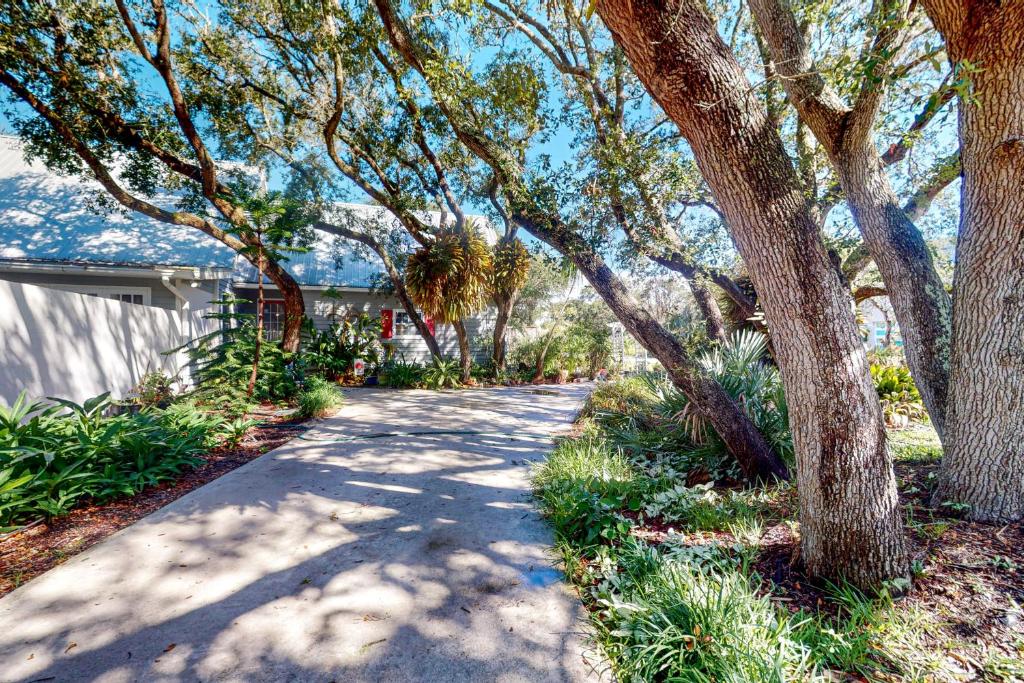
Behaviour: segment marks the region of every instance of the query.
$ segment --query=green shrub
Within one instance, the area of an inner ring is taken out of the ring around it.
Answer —
[[[130,391],[128,395],[129,402],[143,407],[164,406],[170,403],[174,396],[173,382],[175,380],[164,372],[147,372],[136,385]]]
[[[209,404],[220,407],[226,405],[236,407],[229,412],[240,415],[247,411],[251,403],[246,394],[252,370],[255,349],[256,329],[251,322],[245,321],[241,325],[226,332],[226,338],[222,342],[214,337],[201,340],[189,348],[188,352],[196,367],[194,377],[198,388],[195,393],[197,397]],[[257,377],[252,399],[256,401],[279,401],[294,397],[298,389],[294,374],[288,364],[290,360],[278,343],[264,340],[261,346]]]
[[[194,366],[193,377],[198,387],[194,394],[195,398],[225,414],[240,416],[249,411],[253,401],[279,401],[293,398],[298,390],[295,370],[292,366],[293,357],[283,351],[279,343],[265,339],[261,342],[257,378],[252,397],[247,396],[247,388],[251,376],[257,336],[254,315],[234,313],[232,307],[248,302],[243,299],[224,298],[216,302],[216,312],[205,315],[209,319],[221,321],[223,328],[190,341],[183,346]]]
[[[921,397],[907,366],[897,366],[872,364],[870,368],[871,376],[882,406],[886,421],[891,425],[904,426],[911,421],[923,421],[928,417]]]
[[[422,381],[430,389],[439,390],[447,387],[454,388],[460,386],[461,371],[458,359],[442,359],[434,358],[432,362],[423,370]]]
[[[29,403],[23,393],[10,408],[0,406],[0,528],[39,516],[50,518],[63,515],[84,499],[100,503],[117,496],[133,495],[147,486],[175,477],[182,469],[195,466],[202,461],[196,457],[211,445],[220,422],[189,407],[173,407],[166,410],[146,409],[134,414],[107,415],[114,405],[107,393],[86,401],[80,405],[63,399],[54,404]]]
[[[417,363],[404,361],[404,358],[393,358],[382,366],[379,375],[381,385],[393,388],[413,388],[419,386],[423,380],[424,368]]]
[[[300,393],[298,400],[298,413],[305,417],[323,417],[329,414],[343,403],[343,398],[337,386],[319,377],[311,377],[306,380],[306,385]]]
[[[318,330],[308,317],[303,323],[303,345],[299,360],[306,369],[330,379],[335,379],[352,372],[355,359],[363,359],[369,374],[377,372],[383,356],[383,350],[380,343],[381,326],[379,321],[363,313],[334,324],[325,330]]]
[[[627,459],[619,451],[613,451],[603,440],[583,438],[564,441],[553,450],[546,461],[533,471],[533,483],[545,512],[560,539],[579,541],[588,545],[625,536],[629,530],[629,523],[620,513],[624,509],[640,510],[642,492],[634,483],[634,471]]]
[[[240,445],[248,431],[253,427],[259,424],[259,421],[254,419],[247,419],[243,417],[239,417],[229,421],[225,421],[222,425],[219,434],[225,445],[231,448],[236,448]]]
[[[635,459],[663,472],[663,477],[701,473],[711,480],[739,479],[741,475],[738,465],[706,418],[693,408],[686,396],[668,380],[649,375],[599,387],[582,413],[591,416],[604,430],[609,439]],[[726,344],[716,347],[698,357],[698,362],[742,408],[777,452],[788,462],[792,462],[793,450],[788,421],[788,411],[781,379],[777,369],[765,361],[767,342],[762,334],[750,330],[735,333]]]
[[[670,559],[633,538],[622,545],[596,591],[602,640],[620,681],[659,681],[668,680],[731,683],[769,683],[811,679],[814,670],[810,649],[795,639],[798,622],[772,604],[768,597],[759,595],[748,578],[722,560],[708,558],[705,563]]]
[[[656,397],[649,382],[641,376],[617,381],[599,384],[588,397],[578,417],[592,419],[603,426],[609,426],[621,429],[627,427],[649,427],[653,424],[648,418],[654,411]]]

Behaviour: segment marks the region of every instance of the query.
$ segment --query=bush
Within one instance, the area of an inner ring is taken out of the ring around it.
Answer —
[[[335,379],[352,372],[355,359],[363,359],[369,374],[377,373],[383,354],[380,342],[381,326],[379,321],[363,313],[334,324],[325,330],[318,330],[308,318],[303,322],[303,331],[304,341],[300,361],[304,367],[329,379]]]
[[[192,406],[172,407],[166,410],[145,409],[135,414],[105,415],[114,403],[104,394],[79,404],[62,400],[55,404],[29,403],[23,393],[10,408],[0,407],[0,528],[16,524],[40,515],[50,518],[63,515],[83,500],[101,503],[117,496],[135,494],[145,487],[174,477],[183,469],[195,466],[202,461],[196,456],[207,449],[215,438],[221,420],[203,415]]]
[[[722,560],[712,560],[707,566],[689,560],[672,560],[632,538],[620,548],[613,571],[604,576],[599,591],[600,620],[605,648],[612,660],[619,680],[638,681],[673,680],[746,683],[752,681],[763,683],[808,680],[815,669],[808,648],[794,639],[799,622],[773,605],[767,596],[758,596],[749,579]]]
[[[439,390],[447,387],[454,388],[460,386],[461,374],[460,365],[458,359],[443,359],[436,358],[423,370],[422,377],[423,383],[430,389]]]
[[[256,327],[247,319],[239,326],[225,331],[223,341],[218,334],[194,341],[188,352],[196,367],[194,375],[198,388],[195,395],[205,402],[217,406],[232,406],[238,409],[229,412],[240,414],[246,412],[250,402],[246,394],[252,370],[256,337]],[[252,398],[256,401],[280,401],[294,397],[298,389],[293,370],[289,367],[290,359],[277,343],[265,340],[261,343],[257,378]]]
[[[894,426],[905,426],[911,421],[923,421],[928,417],[920,395],[907,366],[880,365],[874,364],[869,367],[871,375],[887,423]]]
[[[413,388],[419,386],[423,380],[424,368],[415,362],[408,362],[401,358],[397,359],[393,358],[382,366],[379,374],[380,384],[392,388]]]
[[[306,382],[305,386],[298,396],[298,413],[305,417],[324,417],[340,406],[344,400],[341,393],[335,385],[321,378],[315,377],[309,377]]]
[[[160,406],[166,406],[174,398],[173,379],[164,372],[148,372],[141,379],[136,386],[132,388],[127,397],[131,403],[145,407]]]
[[[599,386],[585,405],[582,416],[591,418],[602,428],[609,439],[636,460],[661,471],[664,476],[689,476],[693,481],[735,479],[741,476],[737,463],[704,416],[694,410],[687,397],[668,380],[649,375]],[[793,453],[784,391],[778,370],[764,360],[767,344],[763,334],[751,331],[742,331],[734,334],[728,342],[698,357],[698,362],[742,408],[773,447],[786,460],[792,463]]]
[[[628,427],[653,426],[648,417],[654,413],[656,398],[649,382],[640,376],[608,383],[599,384],[589,396],[579,414],[579,418],[590,418],[602,425],[622,429]]]
[[[629,533],[629,523],[618,511],[625,509],[639,510],[641,504],[635,485],[633,467],[620,452],[612,450],[604,440],[583,438],[563,441],[533,473],[533,484],[542,502],[545,513],[554,527],[557,535],[562,541],[576,541],[590,545],[602,540],[609,541]]]

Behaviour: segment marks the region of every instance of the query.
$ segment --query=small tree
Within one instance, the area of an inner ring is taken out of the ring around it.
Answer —
[[[413,298],[423,311],[439,323],[453,325],[457,333],[460,350],[462,381],[467,382],[470,378],[472,359],[468,335],[463,320],[482,308],[493,268],[489,249],[471,222],[464,231],[453,227],[438,231],[434,239],[418,249],[408,260],[406,267],[406,285]]]

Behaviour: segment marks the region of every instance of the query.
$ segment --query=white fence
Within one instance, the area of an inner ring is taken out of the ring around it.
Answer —
[[[36,286],[0,280],[0,401],[10,405],[24,389],[31,399],[50,396],[79,401],[109,391],[116,397],[123,397],[146,372],[161,370],[173,375],[185,365],[183,355],[164,356],[163,352],[181,345],[183,338],[178,311],[122,302]]]

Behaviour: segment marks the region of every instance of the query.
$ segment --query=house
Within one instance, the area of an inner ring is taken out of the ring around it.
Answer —
[[[85,310],[66,295],[103,298],[118,303],[119,309],[141,306],[164,310],[175,328],[171,337],[183,342],[215,329],[205,316],[213,309],[212,302],[228,294],[254,301],[257,284],[256,270],[234,251],[196,229],[166,224],[116,206],[96,206],[107,198],[94,183],[56,174],[37,162],[27,163],[17,137],[0,136],[0,283],[9,289],[6,300],[0,295],[0,338],[18,317],[23,353],[34,348],[24,317],[40,318],[25,309],[24,296],[12,294],[14,285],[62,291],[61,306]],[[320,329],[348,315],[362,313],[391,320],[391,330],[382,341],[408,360],[428,360],[429,352],[395,296],[387,292],[386,277],[374,259],[338,237],[319,232],[310,251],[291,254],[285,266],[302,287],[307,314]],[[466,323],[477,360],[485,360],[488,351],[483,344],[494,316],[487,311]],[[353,220],[373,221],[386,227],[393,219],[384,208],[357,204],[338,205]],[[265,284],[268,335],[280,334],[281,306],[275,287]],[[443,353],[458,354],[457,338],[452,327],[438,325],[435,334]],[[9,401],[20,371],[0,369],[0,398]],[[0,366],[15,362],[13,355],[0,339]],[[437,225],[441,215],[435,212],[423,217]],[[174,198],[153,201],[170,206]],[[34,384],[25,377],[24,385],[31,391]],[[134,376],[145,371],[141,368],[129,373]],[[128,387],[114,387],[116,395]],[[43,382],[45,391],[56,390]]]
[[[902,347],[903,342],[892,306],[887,296],[869,298],[863,301],[857,306],[857,312],[861,322],[861,328],[864,335],[865,346],[868,351],[872,351],[890,347]]]

